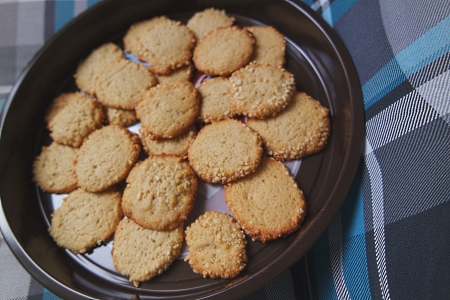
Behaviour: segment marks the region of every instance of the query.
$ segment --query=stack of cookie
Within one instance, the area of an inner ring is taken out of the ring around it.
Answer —
[[[322,150],[328,139],[330,123],[328,110],[306,94],[296,91],[294,75],[285,69],[285,37],[273,27],[254,26],[242,28],[234,23],[234,18],[222,11],[211,8],[194,14],[186,24],[161,16],[138,22],[132,25],[123,38],[123,49],[110,42],[95,49],[79,65],[74,78],[81,92],[63,93],[54,99],[46,114],[46,123],[53,141],[51,145],[43,148],[33,164],[33,179],[42,190],[49,193],[68,193],[67,197],[53,215],[50,233],[58,245],[77,253],[84,253],[106,241],[115,233],[112,254],[115,270],[126,275],[136,285],[164,272],[179,255],[185,240],[189,251],[185,259],[196,273],[213,278],[231,278],[237,276],[247,264],[246,235],[256,241],[265,242],[289,235],[300,227],[306,213],[305,197],[282,160],[297,160]],[[194,206],[199,183],[224,185],[226,203],[233,216],[215,211],[206,212],[189,225],[185,223]]]

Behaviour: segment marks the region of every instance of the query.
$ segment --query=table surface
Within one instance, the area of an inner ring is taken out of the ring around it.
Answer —
[[[450,299],[450,200],[449,188],[450,180],[450,0],[425,1],[351,0],[302,0],[333,27],[346,45],[355,64],[362,87],[365,115],[365,144],[357,174],[347,197],[329,227],[309,252],[294,265],[265,286],[244,299]],[[95,4],[98,0],[52,1],[35,0],[26,1],[0,0],[0,108],[2,108],[15,81],[32,57],[52,35],[78,14]],[[0,234],[0,299],[59,299],[31,278],[17,261]]]

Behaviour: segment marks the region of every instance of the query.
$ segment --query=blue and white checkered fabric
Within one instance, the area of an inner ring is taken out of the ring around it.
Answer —
[[[354,61],[362,87],[365,111],[366,128],[365,147],[357,176],[343,205],[324,234],[309,252],[293,266],[268,284],[244,299],[450,299],[450,192],[450,33],[450,0],[421,1],[401,0],[303,0],[332,26],[344,42]],[[0,105],[2,106],[16,78],[35,53],[50,36],[75,16],[98,1],[16,1],[0,0]],[[54,295],[40,286],[13,260],[4,240],[0,237],[0,299],[58,299]],[[3,268],[13,269],[12,278],[4,278],[1,274]]]

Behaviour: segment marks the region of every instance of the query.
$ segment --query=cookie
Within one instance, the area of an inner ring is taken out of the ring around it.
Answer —
[[[209,183],[220,183],[225,184],[248,175],[255,171],[260,162],[262,153],[261,139],[258,134],[243,123],[239,121],[230,119],[212,123],[202,128],[188,150],[188,158],[191,165],[194,170],[200,178]]]
[[[141,122],[153,139],[168,138],[175,137],[184,133],[191,128],[197,119],[200,108],[200,102],[197,91],[191,82],[187,81],[171,81],[155,86],[144,93],[136,108],[137,117]]]
[[[257,241],[264,242],[286,236],[298,229],[301,225],[306,213],[306,205],[305,198],[302,192],[284,164],[271,158],[264,158],[261,162],[260,166],[253,174],[229,184],[224,187],[225,191],[224,195],[226,203],[239,224],[248,235]]]
[[[169,81],[173,81],[182,80],[189,81],[193,78],[194,68],[192,64],[189,64],[189,65],[181,67],[177,69],[170,72],[169,74],[165,75],[159,75],[155,74],[156,77],[159,84],[164,83]]]
[[[130,110],[118,109],[110,107],[105,107],[106,115],[106,119],[108,124],[114,124],[126,127],[133,125],[138,121],[137,119],[135,110]]]
[[[188,214],[192,211],[198,185],[197,177],[188,164],[179,157],[170,155],[164,155],[162,156],[151,156],[145,160],[139,163],[131,170],[129,175],[126,180],[127,185],[124,191],[122,206],[124,214],[135,221],[136,223],[145,228],[157,230],[171,230],[176,228],[187,219]]]
[[[95,79],[102,68],[111,61],[118,60],[116,59],[124,58],[123,51],[116,45],[112,43],[105,43],[91,52],[87,58],[80,62],[77,68],[76,73],[74,76],[76,84],[83,92],[88,93],[92,95],[94,92],[94,85]]]
[[[149,155],[175,155],[183,158],[187,156],[187,152],[189,147],[195,138],[196,134],[196,130],[195,125],[189,130],[185,133],[173,138],[162,139],[154,140],[145,128],[145,127],[141,125],[140,130],[141,141],[145,152]]]
[[[278,160],[292,160],[301,158],[321,151],[325,146],[327,142],[330,130],[330,124],[329,111],[317,101],[306,94],[302,92],[296,92],[290,105],[275,117],[262,120],[250,119],[246,124],[260,134],[262,138],[264,147],[266,152]]]
[[[192,56],[192,52],[196,42],[194,34],[184,25],[180,22],[171,20],[167,18],[158,18],[157,21],[150,22],[146,29],[140,30],[141,31],[137,39],[138,45],[136,50],[131,51],[138,59],[148,63],[151,70],[156,74],[164,75],[168,74],[173,70],[177,69],[183,66],[189,65]]]
[[[131,110],[135,108],[139,99],[140,99],[144,92],[157,84],[156,78],[151,71],[142,65],[125,59],[118,59],[107,64],[99,73],[95,81],[95,96],[103,105],[119,109]]]
[[[118,183],[127,177],[127,175],[138,159],[141,147],[139,137],[126,129],[118,125],[108,125],[90,134],[83,144],[80,148],[75,160],[75,170],[79,186],[90,192],[101,192]]]
[[[205,123],[210,123],[214,121],[218,121],[235,117],[234,116],[233,107],[233,100],[229,91],[228,83],[228,79],[223,77],[216,77],[203,82],[197,88],[201,98],[201,106],[199,116],[199,121]]]
[[[283,35],[272,26],[265,27],[261,26],[252,26],[248,27],[244,27],[252,34],[255,39],[255,46],[253,55],[250,61],[255,61],[259,63],[267,64],[278,67],[282,67],[285,63],[285,40]]]
[[[76,254],[84,253],[97,246],[109,239],[114,232],[122,216],[121,206],[120,208],[121,197],[120,193],[114,190],[110,190],[100,193],[90,193],[81,189],[77,189],[69,194],[63,201],[61,206],[52,214],[51,225],[49,229],[50,234],[59,246],[66,248]]]
[[[129,279],[137,288],[141,282],[149,280],[154,277],[160,275],[167,270],[180,253],[184,239],[183,224],[173,230],[169,231],[161,231],[146,229],[138,225],[130,219],[124,218],[119,224],[115,233],[112,254],[113,261],[115,270],[125,275],[129,276]]]
[[[84,139],[93,131],[99,128],[103,125],[104,115],[103,108],[101,104],[85,95],[80,93],[63,93],[54,99],[54,100],[48,110],[46,116],[47,126],[50,131],[50,136],[58,143],[74,147],[78,147],[82,144]]]
[[[53,142],[48,146],[42,147],[42,151],[36,158],[33,165],[33,180],[42,190],[51,193],[67,193],[73,191],[77,186],[77,180],[74,168],[74,160],[78,150],[79,149]]]
[[[208,33],[217,28],[222,27],[230,27],[234,21],[234,17],[228,16],[224,10],[219,10],[212,8],[208,8],[200,12],[195,13],[188,21],[186,26],[193,32],[195,36],[197,41],[199,41]]]
[[[287,106],[291,100],[295,90],[295,85],[294,76],[285,69],[253,62],[248,65],[233,73],[229,78],[231,94],[233,98],[234,108],[237,114],[246,116],[252,118],[262,118],[274,116]]]
[[[215,76],[228,76],[228,75],[249,63],[254,50],[254,39],[248,31],[237,26],[230,26],[232,27],[218,28],[208,33],[197,45],[194,50],[193,59],[196,69],[204,73]]]
[[[246,265],[247,261],[246,245],[247,243],[245,236],[240,227],[232,217],[224,213],[220,213],[215,211],[208,211],[196,219],[185,231],[187,244],[189,252],[185,259],[194,272],[200,274],[204,277],[219,278],[232,278],[237,276]]]
[[[130,27],[126,33],[123,38],[124,50],[131,53],[136,54],[140,51],[141,45],[139,40],[141,36],[145,35],[147,31],[151,29],[155,24],[160,23],[165,24],[163,23],[171,21],[165,16],[159,16],[151,19],[141,21],[137,22],[130,26]]]

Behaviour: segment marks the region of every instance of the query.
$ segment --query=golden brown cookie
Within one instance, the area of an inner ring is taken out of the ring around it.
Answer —
[[[189,130],[187,132],[173,138],[167,138],[155,140],[152,137],[145,128],[145,127],[141,125],[140,130],[141,139],[143,147],[145,151],[148,155],[175,155],[184,158],[187,156],[187,152],[189,147],[195,138],[197,132],[195,126],[194,126]]]
[[[123,39],[124,47],[125,51],[130,53],[137,54],[141,50],[140,37],[146,34],[146,32],[152,28],[155,24],[159,23],[163,24],[170,21],[167,17],[163,16],[159,16],[151,19],[141,21],[137,22],[130,26],[128,30]]]
[[[167,270],[180,253],[184,239],[183,224],[173,230],[169,231],[161,231],[146,229],[138,225],[130,219],[124,218],[119,224],[115,233],[112,254],[115,269],[122,274],[129,276],[129,279],[137,288],[141,282],[149,280],[154,277],[160,275]]]
[[[104,115],[103,108],[101,104],[85,95],[80,93],[63,93],[56,97],[53,101],[47,112],[46,116],[47,126],[50,131],[50,136],[58,143],[74,147],[78,147],[82,144],[84,139],[93,131],[99,128],[103,125]]]
[[[197,119],[200,107],[200,102],[197,91],[191,82],[187,81],[171,81],[155,86],[144,93],[136,108],[137,116],[153,139],[168,138],[175,137],[184,133],[191,128]]]
[[[220,183],[225,184],[247,175],[255,171],[260,162],[262,153],[261,140],[258,134],[240,121],[230,119],[216,122],[205,126],[201,129],[196,138],[189,148],[188,153],[188,158],[191,165],[194,170],[200,178],[209,183]]]
[[[233,27],[218,28],[208,33],[197,45],[194,50],[193,59],[196,69],[204,73],[215,76],[227,76],[236,70],[246,65],[250,60],[253,53],[254,45],[254,38],[247,30],[239,28],[238,26],[231,26]]]
[[[183,66],[189,65],[192,55],[192,51],[196,42],[194,34],[184,25],[180,22],[171,20],[165,17],[158,17],[157,19],[140,25],[138,29],[134,29],[134,35],[137,35],[137,47],[132,47],[126,46],[138,59],[148,63],[151,70],[156,74],[164,75]]]
[[[234,107],[237,114],[246,116],[252,118],[262,118],[274,116],[287,106],[291,100],[295,90],[295,85],[294,76],[289,72],[282,68],[252,62],[248,65],[233,73],[229,79],[231,92],[234,102]]]
[[[133,220],[142,227],[157,230],[170,230],[174,229],[184,222],[191,211],[192,211],[197,190],[198,182],[197,177],[188,164],[179,157],[170,155],[164,155],[162,156],[151,156],[145,160],[139,163],[131,170],[129,175],[126,180],[127,186],[124,192],[122,206],[124,214]]]
[[[77,180],[74,168],[74,162],[78,149],[53,142],[47,147],[42,147],[42,151],[36,158],[33,165],[33,179],[42,190],[52,193],[67,193],[73,191],[77,186]]]
[[[118,109],[110,107],[105,107],[106,115],[106,119],[108,124],[114,124],[126,127],[133,125],[138,121],[137,119],[135,110],[130,110]]]
[[[232,278],[237,276],[246,265],[247,261],[246,245],[247,243],[243,232],[240,227],[232,217],[224,213],[220,213],[215,211],[208,211],[197,218],[195,222],[188,226],[185,232],[186,236],[186,242],[188,247],[189,253],[185,259],[189,264],[195,273],[201,274],[204,278],[208,277],[215,278]]]
[[[260,167],[252,174],[246,177],[225,186],[225,200],[230,210],[246,233],[255,240],[264,242],[286,236],[299,228],[303,220],[306,213],[306,204],[304,196],[302,192],[284,164],[271,158],[264,158],[261,162]]]
[[[105,43],[91,52],[87,58],[80,62],[77,68],[76,73],[74,76],[76,84],[83,92],[88,93],[92,95],[94,92],[94,85],[95,79],[102,68],[110,62],[124,57],[123,52],[118,46],[112,43]]]
[[[306,94],[302,92],[296,92],[291,103],[281,112],[275,117],[260,120],[252,119],[248,120],[247,125],[252,128],[261,135],[264,147],[266,152],[278,160],[289,160],[298,159],[318,152],[324,148],[327,142],[330,130],[330,126],[329,111],[317,101]]]
[[[201,105],[199,117],[199,121],[205,123],[209,123],[216,121],[233,118],[235,114],[233,110],[233,100],[229,91],[228,79],[224,77],[215,77],[201,83],[197,88],[201,98]]]
[[[140,99],[145,91],[157,84],[156,78],[150,70],[143,65],[127,60],[124,58],[113,61],[107,64],[100,72],[95,81],[95,96],[103,105],[119,109],[131,110],[135,108],[139,99]]]
[[[212,8],[208,8],[200,12],[195,13],[188,21],[186,26],[194,33],[197,41],[199,41],[208,33],[217,28],[222,27],[230,27],[234,21],[234,17],[228,16],[224,10],[219,10]]]
[[[285,41],[284,36],[273,27],[271,26],[266,27],[260,26],[251,26],[249,27],[244,27],[252,34],[255,39],[255,47],[253,55],[250,61],[255,61],[259,63],[267,64],[278,67],[282,67],[285,63]]]
[[[80,148],[75,161],[75,170],[79,186],[88,191],[93,192],[101,192],[118,183],[127,177],[127,175],[138,159],[141,147],[139,137],[126,129],[118,125],[110,125],[97,130],[88,136],[88,137]]]
[[[194,72],[194,68],[192,62],[191,64],[179,68],[170,72],[169,74],[165,75],[161,75],[155,74],[156,77],[159,84],[164,83],[169,81],[173,81],[182,80],[189,81],[192,79]]]
[[[110,190],[100,193],[91,193],[87,192],[82,189],[77,189],[69,194],[64,200],[62,204],[52,215],[51,226],[49,229],[50,234],[59,246],[66,248],[76,254],[83,253],[107,240],[114,232],[122,216],[121,206],[120,208],[121,197],[120,193],[114,190]]]

